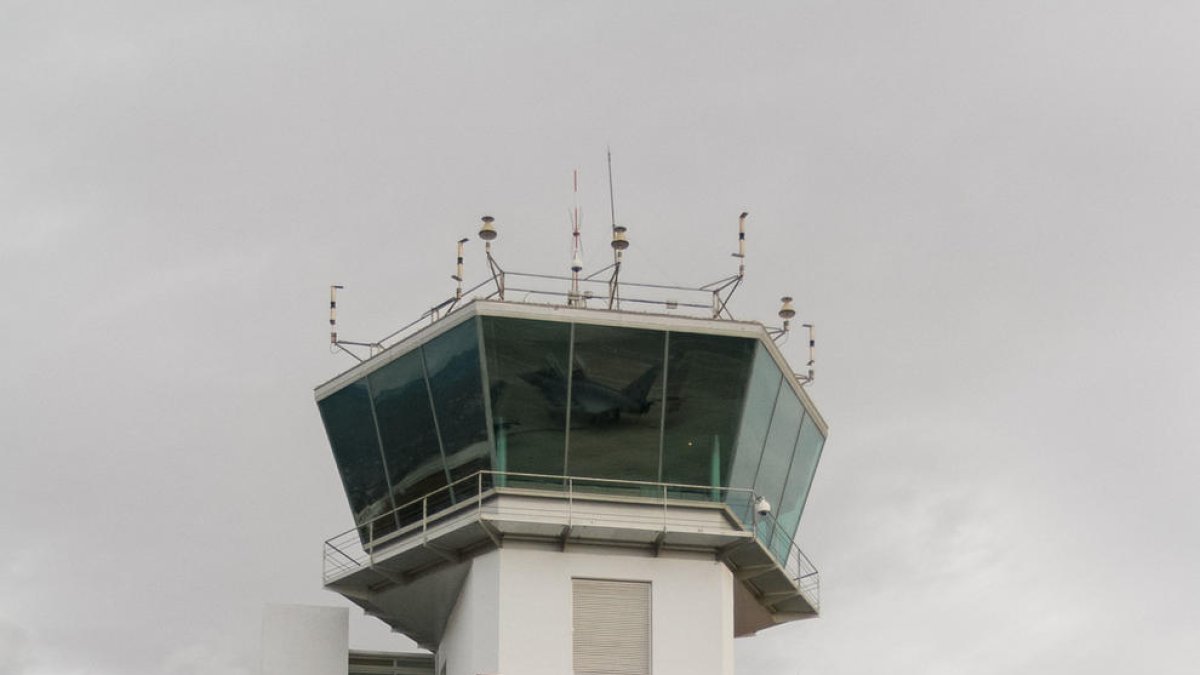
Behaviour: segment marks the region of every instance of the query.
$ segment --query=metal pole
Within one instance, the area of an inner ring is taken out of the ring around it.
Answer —
[[[338,341],[337,337],[336,320],[336,294],[338,289],[345,288],[340,285],[331,285],[330,288],[330,339],[332,345],[337,345]]]

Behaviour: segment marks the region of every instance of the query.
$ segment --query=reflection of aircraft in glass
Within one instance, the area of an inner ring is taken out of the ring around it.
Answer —
[[[595,422],[618,421],[622,413],[641,415],[649,411],[652,403],[647,397],[658,375],[659,365],[652,365],[623,389],[618,389],[591,379],[583,368],[577,364],[569,378],[571,384],[570,401],[572,415],[581,415]],[[536,387],[555,410],[562,410],[566,408],[568,376],[558,364],[550,362],[545,368],[520,375],[521,379]]]

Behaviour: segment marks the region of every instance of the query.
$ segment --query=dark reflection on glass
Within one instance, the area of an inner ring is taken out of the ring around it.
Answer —
[[[656,482],[660,479],[660,440],[663,364],[666,333],[661,331],[577,324],[574,337],[574,361],[571,365],[570,430],[567,470],[573,476]],[[556,373],[556,387],[563,373]]]
[[[481,317],[496,450],[495,471],[530,473],[558,476],[564,475],[564,462],[567,395],[566,372],[570,339],[570,325],[565,323],[491,317]],[[528,482],[509,478],[507,484],[512,485]]]
[[[774,508],[778,509],[802,420],[803,409],[797,396],[790,386],[784,384],[779,391],[762,458],[755,483],[755,492],[765,498]]]
[[[780,526],[789,537],[794,537],[801,517],[825,440],[811,416],[806,415],[796,445],[786,486],[779,507],[779,516]]]
[[[395,503],[400,506],[446,485],[447,481],[444,462],[438,442],[424,377],[420,349],[401,357],[369,375],[389,479]],[[401,525],[416,521],[421,515],[421,505],[402,509],[398,516]]]
[[[472,318],[423,346],[425,364],[442,442],[451,481],[456,481],[491,466],[490,453],[483,402],[476,323]],[[460,500],[467,485],[455,487],[454,496]]]
[[[318,402],[320,412],[349,503],[354,514],[356,525],[365,525],[371,520],[390,512],[393,507],[389,497],[383,464],[370,407],[370,394],[365,379],[351,384]],[[387,525],[374,525],[376,536],[394,529],[393,523],[389,529]],[[365,527],[360,531],[365,541],[368,535]]]
[[[756,341],[750,380],[747,387],[738,437],[727,484],[734,488],[752,489],[761,459],[782,379],[781,372],[766,348]],[[730,490],[728,500],[735,513],[748,523],[752,514],[749,493]]]
[[[673,332],[669,335],[666,410],[663,451],[663,482],[718,487],[729,483],[734,446],[756,343],[753,339]],[[721,490],[708,495],[697,494],[695,490],[677,491],[681,497],[720,500]]]
[[[496,317],[478,317],[460,325],[318,402],[348,499],[363,537],[378,537],[419,520],[426,505],[430,513],[479,493],[479,481],[468,477],[487,468],[509,473],[507,478],[484,477],[483,489],[507,484],[562,490],[565,481],[512,477],[512,473],[575,477],[574,489],[663,497],[663,487],[616,485],[613,480],[697,486],[668,489],[667,497],[723,501],[784,561],[801,516],[825,439],[766,348],[757,339]],[[774,507],[773,517],[754,517],[750,490],[764,496]],[[478,331],[482,331],[487,383],[480,367]],[[484,393],[490,398],[493,429],[489,440]],[[405,504],[428,495],[428,503]]]

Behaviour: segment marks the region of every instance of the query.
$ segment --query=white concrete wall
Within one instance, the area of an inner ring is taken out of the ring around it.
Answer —
[[[346,675],[348,666],[349,609],[343,608],[290,605],[268,605],[264,611],[261,656],[261,675]]]
[[[498,672],[499,636],[500,557],[493,552],[473,559],[470,572],[448,620],[443,639],[436,654],[436,673],[441,674],[443,664],[448,665],[447,675],[462,673],[473,675]]]
[[[648,581],[652,587],[652,674],[657,675],[733,675],[733,577],[727,568],[710,556],[666,552],[659,558],[639,549],[571,547],[564,553],[551,546],[508,543],[503,548],[476,558],[470,577],[451,619],[439,653],[439,663],[447,663],[447,675],[566,675],[572,672],[572,577]]]

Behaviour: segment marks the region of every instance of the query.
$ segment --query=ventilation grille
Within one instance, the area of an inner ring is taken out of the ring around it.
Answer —
[[[651,584],[644,582],[573,579],[573,663],[575,675],[650,675],[651,619]]]

